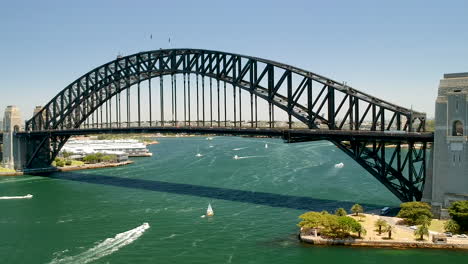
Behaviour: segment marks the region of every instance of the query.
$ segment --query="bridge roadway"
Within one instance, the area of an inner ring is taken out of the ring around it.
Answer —
[[[313,141],[322,140],[337,140],[341,141],[356,140],[382,140],[386,142],[412,141],[417,142],[433,142],[434,136],[433,132],[419,132],[367,131],[345,130],[302,129],[261,128],[211,127],[190,127],[138,127],[104,128],[86,128],[58,130],[46,130],[26,132],[17,132],[18,136],[38,135],[61,136],[104,134],[146,133],[161,133],[165,134],[178,133],[209,135],[213,134],[218,135],[251,136],[261,136],[282,138],[289,142]]]

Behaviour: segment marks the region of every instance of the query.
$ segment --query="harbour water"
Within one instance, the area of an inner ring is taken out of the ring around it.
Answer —
[[[135,158],[135,163],[124,167],[53,174],[49,177],[28,176],[0,178],[0,197],[34,195],[27,199],[0,199],[0,263],[259,263],[468,263],[468,254],[461,251],[423,250],[365,249],[337,247],[314,247],[299,243],[296,239],[298,215],[308,210],[333,210],[340,206],[348,209],[355,203],[363,204],[368,210],[388,206],[398,206],[399,202],[389,191],[356,163],[330,143],[325,141],[293,144],[284,144],[282,140],[232,137],[215,137],[211,140],[197,138],[160,138],[160,144],[149,146],[154,155],[147,158]],[[210,202],[215,216],[201,218]]]

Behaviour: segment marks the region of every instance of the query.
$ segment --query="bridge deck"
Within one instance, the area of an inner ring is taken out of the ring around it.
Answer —
[[[272,137],[278,137],[286,139],[301,139],[301,141],[328,140],[326,139],[343,140],[368,139],[369,140],[432,142],[435,135],[431,132],[409,132],[377,131],[334,130],[310,129],[291,129],[269,128],[238,128],[232,127],[228,128],[218,127],[128,127],[124,128],[91,128],[79,129],[57,130],[48,130],[29,132],[22,132],[16,133],[20,136],[35,135],[44,135],[67,136],[78,135],[134,133],[176,133],[199,134],[204,135],[208,134],[227,135],[263,136]]]

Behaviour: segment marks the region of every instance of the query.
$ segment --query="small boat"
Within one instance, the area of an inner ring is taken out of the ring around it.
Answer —
[[[213,137],[207,137],[206,140],[213,140]]]
[[[340,163],[334,165],[335,168],[343,168],[344,167],[344,163],[340,162]]]
[[[212,208],[210,203],[209,203],[206,214],[208,216],[213,216],[214,214],[214,212]]]
[[[236,160],[240,159],[238,155],[236,155],[232,158]]]
[[[265,149],[269,148],[268,147],[268,144],[265,144]]]
[[[198,153],[194,156],[198,157],[202,157],[203,155],[200,153]]]

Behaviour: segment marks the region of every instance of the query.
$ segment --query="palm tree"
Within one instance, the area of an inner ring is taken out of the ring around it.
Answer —
[[[360,224],[357,230],[359,239],[360,237],[361,239],[361,235],[366,235],[367,232],[365,228],[361,225]]]
[[[424,224],[420,226],[414,231],[414,235],[416,236],[420,236],[420,238],[418,239],[422,240],[424,239],[424,235],[429,236],[429,230],[427,225],[425,224]]]
[[[395,229],[394,226],[390,225],[388,225],[387,227],[386,225],[385,232],[389,233],[388,234],[388,239],[391,239],[392,233],[392,231],[393,233]]]
[[[376,226],[378,228],[379,236],[382,232],[382,228],[384,228],[388,225],[386,221],[382,219],[378,219],[375,223],[375,228]]]
[[[354,215],[357,216],[360,214],[358,213],[363,213],[364,211],[362,206],[358,204],[354,204],[351,209],[352,212],[356,214]]]
[[[416,236],[420,236],[420,240],[422,240],[424,239],[424,235],[429,236],[429,227],[431,223],[431,219],[428,217],[424,215],[419,219],[422,223],[415,231],[414,233]]]

